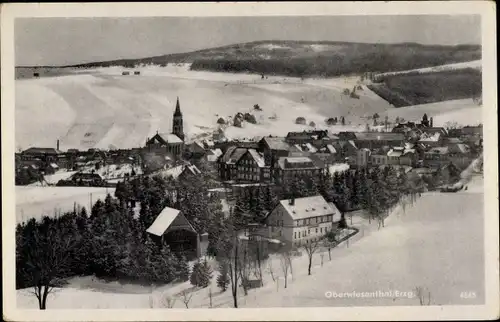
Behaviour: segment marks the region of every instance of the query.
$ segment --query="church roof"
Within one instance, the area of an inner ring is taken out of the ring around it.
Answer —
[[[154,139],[156,139],[161,142],[159,143],[165,144],[180,143],[184,142],[176,135],[171,133],[158,133],[149,141],[154,141]]]

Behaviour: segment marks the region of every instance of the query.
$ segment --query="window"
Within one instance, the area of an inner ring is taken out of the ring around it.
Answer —
[[[309,235],[310,234],[310,230],[309,228],[307,234]]]
[[[318,232],[318,228],[316,228],[316,235]]]
[[[323,228],[321,226],[320,231],[320,233],[323,233]]]
[[[295,232],[294,235],[294,239],[297,239],[297,232]]]

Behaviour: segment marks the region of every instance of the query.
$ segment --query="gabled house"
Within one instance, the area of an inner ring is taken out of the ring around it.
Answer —
[[[276,162],[280,157],[284,157],[288,156],[291,148],[289,144],[285,140],[285,138],[279,137],[263,137],[258,144],[258,151],[263,153],[266,165],[274,166]]]
[[[196,165],[189,164],[184,166],[182,171],[178,177],[178,180],[185,180],[191,177],[200,175],[202,173],[196,166]]]
[[[199,159],[203,158],[206,154],[207,152],[203,143],[198,141],[195,141],[190,144],[186,146],[186,154],[187,154],[189,158],[195,159]]]
[[[197,232],[191,224],[179,210],[169,207],[165,207],[157,217],[150,227],[147,228],[146,232],[152,235],[154,241],[161,245],[167,244],[173,252],[181,254],[187,254],[188,258],[199,258],[205,255],[208,244],[208,234]]]
[[[40,161],[47,164],[50,163],[57,162],[59,156],[62,152],[54,148],[48,148],[32,147],[21,152],[21,161]]]
[[[277,184],[287,184],[297,176],[304,176],[313,177],[318,175],[323,169],[316,164],[310,157],[283,157],[278,160],[273,172],[274,179]]]
[[[255,182],[270,182],[272,178],[271,177],[270,166],[266,166],[263,155],[258,152],[254,149],[247,149],[245,153],[236,161],[236,175],[232,180]]]
[[[247,152],[248,148],[241,148],[234,146],[230,146],[223,155],[220,156],[217,162],[217,166],[219,175],[222,181],[227,181],[236,180],[238,174],[237,171],[237,164],[241,157]]]
[[[436,147],[432,148],[424,153],[424,165],[428,167],[431,167],[436,168],[444,165],[449,163],[450,159],[449,156],[449,147],[445,146],[443,147]]]
[[[277,239],[283,242],[288,248],[297,247],[318,240],[322,239],[327,232],[336,229],[342,217],[341,213],[333,203],[328,203],[321,195],[302,198],[281,200],[279,204],[275,207],[267,217],[265,222],[268,227],[269,238]]]
[[[285,138],[286,142],[291,145],[298,144],[308,144],[306,143],[315,144],[321,142],[324,138],[328,139],[328,130],[312,130],[314,131],[291,132],[289,132]]]
[[[420,143],[430,147],[436,147],[443,146],[445,141],[445,137],[443,133],[439,131],[434,131],[436,132],[424,132],[420,137],[418,141],[418,143]]]
[[[147,140],[146,145],[146,149],[148,152],[152,152],[156,154],[170,154],[179,157],[182,155],[184,147],[184,143],[182,139],[180,139],[177,135],[169,133],[157,133],[152,138]]]

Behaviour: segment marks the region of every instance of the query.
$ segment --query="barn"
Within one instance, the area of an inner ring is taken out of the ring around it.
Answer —
[[[208,233],[200,234],[196,231],[183,214],[179,210],[169,207],[165,207],[152,224],[146,231],[153,236],[153,240],[159,243],[168,245],[174,253],[183,253],[188,259],[199,258],[205,255],[208,244]]]

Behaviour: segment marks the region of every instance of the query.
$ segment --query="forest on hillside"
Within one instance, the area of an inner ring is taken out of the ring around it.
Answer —
[[[396,107],[400,107],[438,102],[449,100],[472,98],[480,96],[482,91],[482,71],[470,68],[458,70],[451,70],[433,73],[416,73],[401,75],[397,75],[385,77],[381,83],[368,85],[368,88],[387,101]]]

